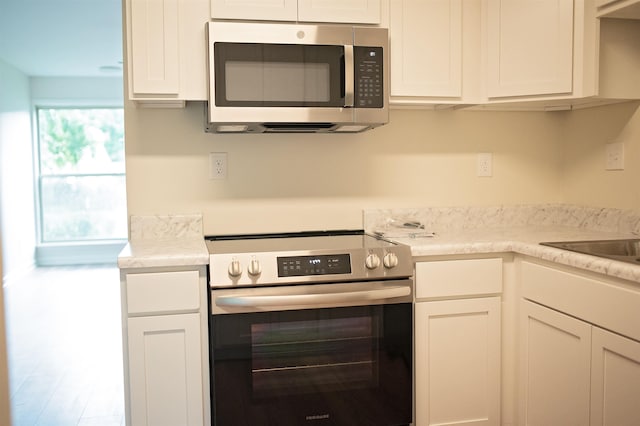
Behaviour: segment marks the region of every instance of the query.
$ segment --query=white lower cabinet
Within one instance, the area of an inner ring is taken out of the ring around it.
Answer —
[[[194,426],[203,426],[203,404],[201,358],[200,313],[128,318],[129,375],[131,410],[131,425],[173,426],[177,425]]]
[[[422,302],[416,303],[415,313],[416,331],[415,351],[416,387],[416,426],[439,425],[500,425],[500,297]]]
[[[591,425],[614,425],[625,426],[640,425],[640,342],[635,341],[601,329],[593,326],[592,338],[591,383]]]
[[[522,323],[521,334],[522,340],[520,390],[521,394],[520,425],[589,425],[589,378],[591,343],[591,326],[579,320],[524,300],[521,306]]]
[[[500,425],[501,403],[501,320],[502,258],[497,258],[475,259],[433,260],[416,263],[415,346],[415,426],[442,425]]]
[[[124,376],[126,425],[133,426],[210,426],[208,335],[208,327],[206,269],[202,266],[177,270],[161,269],[133,269],[121,271]]]
[[[521,307],[522,322],[521,335],[522,342],[520,388],[521,392],[520,425],[612,425],[619,426],[640,424],[640,405],[637,400],[640,393],[640,342],[607,331],[580,320],[529,301],[523,300]]]

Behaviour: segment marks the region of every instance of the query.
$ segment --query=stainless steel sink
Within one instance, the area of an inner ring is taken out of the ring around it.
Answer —
[[[640,265],[640,239],[619,239],[614,240],[577,241],[549,242],[539,243],[543,245],[558,248],[581,253],[632,263]]]

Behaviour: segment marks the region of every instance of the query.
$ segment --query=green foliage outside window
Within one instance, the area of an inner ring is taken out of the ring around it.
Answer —
[[[123,110],[119,108],[86,109],[40,108],[38,112],[40,169],[40,194],[41,238],[43,242],[62,242],[126,238],[126,202],[124,172],[124,135]]]
[[[110,171],[115,164],[124,165],[124,126],[122,109],[111,108],[105,109],[76,109],[44,108],[38,110],[40,141],[41,169],[43,174],[57,174],[72,170],[77,172],[83,158],[97,158],[100,154],[100,150],[104,150],[110,161],[100,158],[90,163],[94,168],[100,165]],[[93,169],[85,172],[94,173],[103,171]]]

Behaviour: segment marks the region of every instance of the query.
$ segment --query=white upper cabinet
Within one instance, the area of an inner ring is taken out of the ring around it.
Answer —
[[[521,105],[526,102],[535,107],[567,109],[640,98],[640,80],[636,78],[640,60],[640,20],[597,19],[593,0],[488,0],[485,25],[486,49],[486,90],[487,102],[491,104],[517,102]]]
[[[482,76],[481,71],[481,2],[462,0],[390,0],[384,14],[388,21],[390,37],[390,59],[391,105],[401,105],[475,104],[481,101]]]
[[[573,0],[489,0],[487,15],[487,93],[489,98],[531,95],[568,94],[572,92],[572,87],[574,48],[573,44],[574,10]]]
[[[298,20],[309,22],[330,22],[361,23],[376,24],[380,23],[381,11],[381,0],[298,0]]]
[[[378,24],[380,19],[381,0],[211,0],[211,16],[215,19],[261,20],[284,21],[355,23]]]
[[[236,19],[259,20],[276,20],[293,21],[297,20],[297,0],[211,0],[211,14],[214,19]]]
[[[130,20],[131,24],[129,50],[132,67],[130,89],[133,95],[155,93],[162,93],[175,95],[179,94],[179,69],[180,57],[178,43],[179,27],[178,0],[164,0],[160,1],[148,0],[130,0],[128,4],[130,8]]]
[[[170,0],[126,0],[126,30],[129,98],[140,103],[167,105],[183,105],[185,100],[206,100],[206,53],[205,24],[209,19],[209,0],[192,0],[188,1]]]
[[[462,97],[462,0],[390,0],[389,15],[391,62],[391,96],[396,98],[401,97],[435,97],[458,98]]]

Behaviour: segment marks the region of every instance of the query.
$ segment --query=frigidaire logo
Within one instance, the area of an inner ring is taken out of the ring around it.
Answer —
[[[329,419],[330,417],[331,416],[327,413],[328,414],[309,415],[304,418],[308,421],[316,420],[320,420]]]

